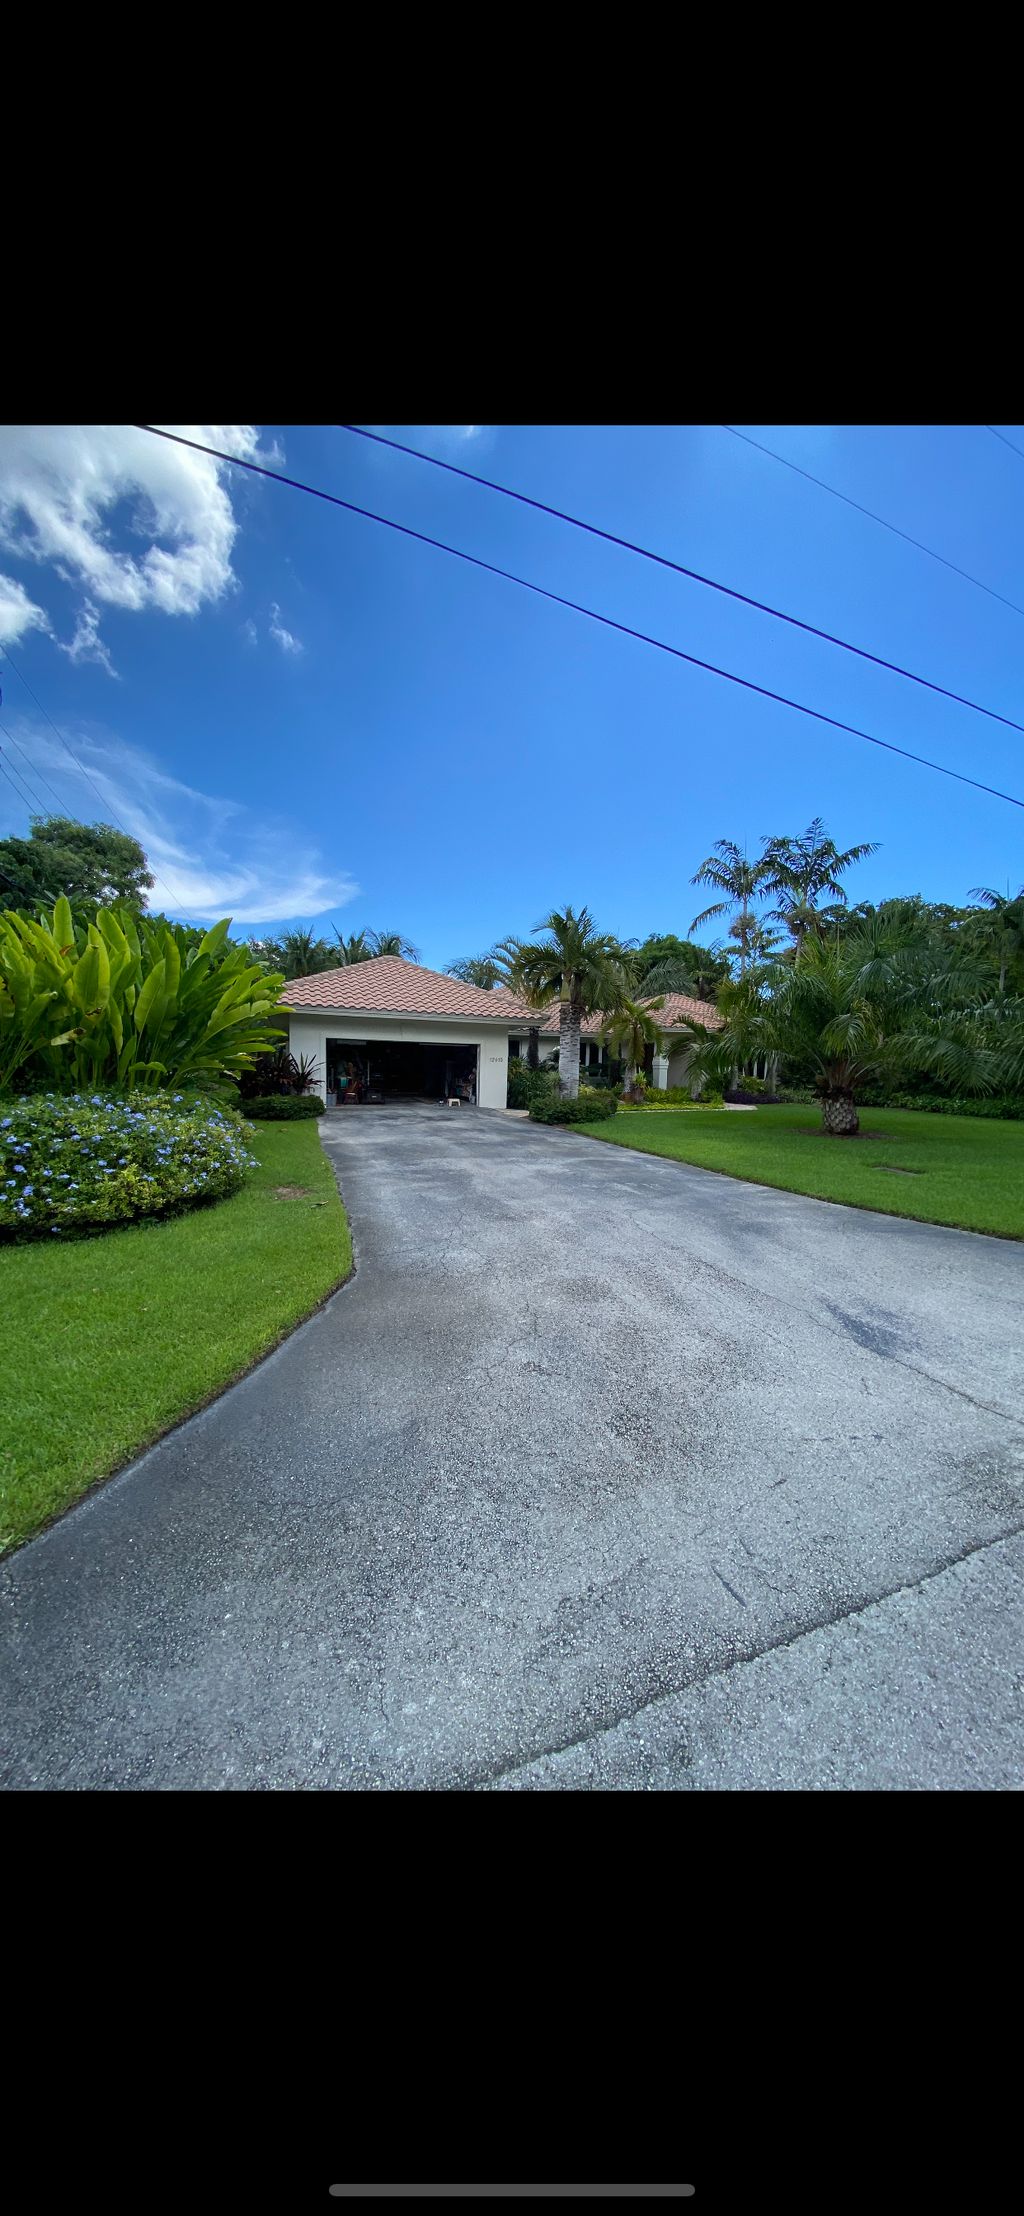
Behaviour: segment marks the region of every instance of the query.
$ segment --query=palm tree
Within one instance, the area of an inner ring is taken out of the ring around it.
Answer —
[[[286,932],[274,947],[280,958],[279,967],[287,979],[292,980],[319,973],[336,966],[334,951],[326,940],[317,940],[309,929]]]
[[[628,987],[624,950],[614,936],[599,932],[587,908],[576,913],[569,905],[564,912],[554,911],[533,928],[546,936],[531,943],[508,939],[494,952],[508,967],[509,984],[534,1008],[544,1009],[557,997],[559,1004],[559,1086],[562,1099],[579,1097],[580,1028],[585,1015],[599,1011],[610,1012],[621,1006]]]
[[[806,936],[798,961],[780,959],[758,975],[725,989],[719,1004],[726,1023],[718,1033],[693,1025],[693,1071],[720,1077],[750,1057],[763,1054],[798,1060],[813,1069],[826,1134],[855,1137],[859,1129],[857,1094],[867,1084],[925,1069],[968,1091],[990,1092],[1001,1079],[1004,1059],[982,1035],[973,1010],[963,1005],[962,975],[955,964],[940,962],[923,921],[906,903],[897,903],[840,937]]]
[[[420,962],[420,951],[399,931],[370,931],[365,935],[372,957],[391,956],[415,963]]]
[[[766,838],[761,869],[765,892],[779,894],[779,906],[770,912],[770,919],[785,923],[797,954],[818,923],[820,894],[832,894],[832,920],[837,906],[846,907],[847,898],[841,877],[854,863],[877,850],[879,841],[862,842],[841,853],[826,833],[823,819],[815,818],[805,832],[794,838]]]
[[[373,950],[369,947],[365,930],[346,937],[334,926],[338,949],[337,966],[350,966],[371,959]]]
[[[750,948],[749,935],[754,921],[750,913],[751,903],[760,897],[766,882],[767,866],[764,858],[752,864],[733,841],[719,838],[712,854],[702,863],[690,881],[694,884],[707,884],[720,890],[726,897],[713,903],[692,920],[691,932],[712,918],[730,913],[735,908],[739,908],[738,929],[730,933],[739,939],[741,976],[745,973]]]
[[[500,962],[492,952],[483,956],[458,958],[448,965],[445,974],[484,990],[490,990],[504,982],[504,970]]]
[[[1024,885],[1014,897],[1000,895],[990,888],[979,887],[971,889],[970,898],[979,902],[991,912],[990,916],[977,919],[976,938],[999,963],[999,995],[1004,995],[1008,965],[1019,961],[1024,951]]]
[[[601,1034],[608,1044],[613,1055],[622,1059],[626,1066],[625,1090],[634,1102],[644,1097],[639,1080],[649,1047],[660,1056],[665,1050],[665,1036],[654,1020],[653,1011],[662,1009],[664,1002],[659,998],[643,1005],[625,997],[619,1007],[606,1017]]]

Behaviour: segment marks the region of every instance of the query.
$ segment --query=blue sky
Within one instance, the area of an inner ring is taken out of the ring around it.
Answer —
[[[913,892],[960,903],[972,886],[1024,879],[1020,811],[763,701],[373,524],[123,427],[7,427],[0,432],[0,760],[22,786],[90,821],[115,815],[144,840],[159,878],[153,904],[205,921],[232,912],[240,929],[400,927],[434,968],[530,926],[553,905],[588,903],[602,925],[627,936],[687,928],[706,899],[689,879],[720,835],[757,848],[762,833],[795,833],[819,813],[840,845],[877,838],[881,849],[848,879],[853,898]],[[668,554],[1024,721],[1019,680],[1024,619],[717,426],[411,426],[379,427]],[[577,531],[332,427],[214,425],[192,432],[452,542],[727,667],[1011,792],[1024,792],[1020,736]],[[980,426],[740,426],[1024,605],[1024,464]],[[0,834],[26,830],[30,805],[0,776]],[[75,767],[2,653],[3,641],[92,781]]]

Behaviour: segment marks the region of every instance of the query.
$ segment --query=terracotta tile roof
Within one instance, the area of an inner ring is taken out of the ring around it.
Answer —
[[[510,1004],[517,1021],[520,1004],[502,990],[486,991],[389,955],[334,969],[290,982],[283,996],[284,1005],[298,1012],[310,1009],[343,1009],[363,1013],[402,1014],[411,1016],[481,1018],[494,1022],[505,1021]]]
[[[714,1029],[719,1028],[723,1020],[714,1005],[682,994],[667,994],[663,996],[663,1008],[653,1010],[654,1020],[662,1030],[670,1031],[692,1020]],[[559,1012],[557,1003],[553,1003],[540,1016],[521,1002],[513,1002],[513,996],[507,995],[511,1014],[513,1004],[518,1012],[515,1019],[522,1029],[531,1024],[537,1025],[543,1037],[550,1037],[559,1031]],[[585,1018],[581,1026],[581,1035],[593,1037],[600,1031],[604,1018],[600,1013]]]
[[[559,1020],[558,1003],[539,1013],[503,987],[486,991],[391,955],[326,971],[289,983],[283,1005],[294,1010],[335,1009],[357,1013],[481,1019],[494,1023],[505,1023],[515,1035],[536,1024],[544,1037],[558,1034]],[[715,1028],[721,1020],[713,1005],[681,994],[665,995],[663,1009],[654,1012],[661,1029],[670,1030],[691,1018]],[[583,1020],[582,1035],[596,1036],[604,1019],[598,1013]]]

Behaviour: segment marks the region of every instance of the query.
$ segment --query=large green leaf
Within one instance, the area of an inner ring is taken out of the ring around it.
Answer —
[[[134,1010],[134,1022],[137,1032],[142,1033],[155,1001],[163,993],[165,981],[165,963],[162,957],[153,967],[141,988]]]

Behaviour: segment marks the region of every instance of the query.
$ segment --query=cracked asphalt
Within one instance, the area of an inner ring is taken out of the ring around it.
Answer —
[[[1016,1790],[1024,1774],[1024,1249],[1016,1244],[819,1203],[486,1113],[400,1107],[336,1112],[321,1127],[353,1223],[355,1278],[256,1371],[0,1567],[3,1781],[9,1789]]]

